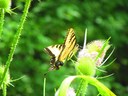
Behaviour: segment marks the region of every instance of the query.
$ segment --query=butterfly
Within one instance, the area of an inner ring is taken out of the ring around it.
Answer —
[[[50,62],[51,66],[49,70],[57,70],[61,67],[59,66],[63,66],[65,60],[68,60],[77,52],[78,48],[78,44],[76,43],[76,39],[75,34],[73,28],[70,28],[68,31],[67,35],[63,44],[58,44],[50,46],[49,46],[46,48],[44,48],[45,52],[49,54],[51,57],[51,58]]]

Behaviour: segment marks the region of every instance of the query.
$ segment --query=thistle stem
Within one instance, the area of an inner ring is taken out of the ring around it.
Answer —
[[[19,40],[19,38],[20,38],[24,23],[26,19],[29,7],[30,7],[31,0],[26,0],[25,8],[24,9],[23,14],[20,21],[19,26],[16,33],[14,38],[12,44],[10,51],[10,53],[6,62],[4,73],[3,72],[2,78],[0,82],[0,87],[4,81],[7,71],[8,72],[10,64],[13,58],[14,53]]]
[[[3,96],[6,96],[7,94],[7,86],[4,82],[3,84]]]
[[[0,10],[0,38],[1,40],[1,36],[3,31],[4,19],[4,15],[5,13],[3,8],[1,9]]]
[[[83,79],[81,79],[79,86],[76,93],[76,96],[85,96],[88,84],[88,82]]]

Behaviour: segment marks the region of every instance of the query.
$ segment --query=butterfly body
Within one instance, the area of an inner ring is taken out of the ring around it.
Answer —
[[[51,66],[50,69],[51,70],[57,69],[55,70],[57,70],[61,67],[59,66],[63,66],[65,60],[69,60],[72,56],[74,54],[74,50],[78,50],[78,45],[76,43],[76,39],[75,34],[73,29],[72,28],[70,29],[69,30],[65,40],[63,44],[59,44],[47,47],[48,48],[44,48],[45,51],[52,57],[50,61]]]
[[[62,50],[62,49],[64,45],[60,44],[62,45],[56,45],[50,46],[44,49],[52,58],[50,60],[51,67],[50,70],[59,69],[60,66],[63,66],[63,62],[65,61],[60,61],[59,59],[59,55]],[[52,53],[51,49],[54,50]]]

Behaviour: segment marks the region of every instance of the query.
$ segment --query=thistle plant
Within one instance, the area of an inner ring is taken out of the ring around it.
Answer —
[[[86,41],[87,31],[86,29],[84,43],[83,47],[78,53],[77,61],[76,61],[74,65],[75,65],[76,71],[77,72],[75,76],[70,76],[65,79],[64,79],[55,96],[82,96],[86,96],[86,92],[88,88],[87,88],[89,84],[90,84],[96,87],[99,92],[99,95],[106,96],[117,96],[109,89],[96,78],[96,72],[100,66],[102,66],[105,62],[104,58],[108,49],[110,48],[109,40],[110,38],[105,41],[106,40],[97,40],[90,42],[92,43],[86,44]],[[77,88],[77,90],[76,90],[72,88],[74,90],[72,95],[70,93],[70,95],[68,94],[69,92],[70,87],[72,82],[76,79],[79,78],[80,80],[80,82]],[[112,54],[113,50],[112,52],[109,54]],[[108,56],[107,60],[109,58]]]
[[[20,38],[22,32],[23,26],[27,16],[29,7],[30,7],[31,0],[27,0],[24,2],[26,2],[22,16],[16,33],[14,36],[14,37],[10,50],[10,54],[9,52],[8,58],[6,62],[4,67],[1,67],[0,65],[0,88],[3,89],[3,96],[6,96],[7,92],[6,93],[7,87],[8,83],[9,85],[10,80],[9,69],[11,62],[13,58],[14,53]],[[11,12],[11,0],[0,0],[0,16],[1,14],[0,19],[0,40],[1,38],[2,33],[3,29],[4,19],[5,12]]]

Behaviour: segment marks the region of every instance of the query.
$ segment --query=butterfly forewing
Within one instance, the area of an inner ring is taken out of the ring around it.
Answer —
[[[75,46],[76,48],[76,39],[75,34],[73,29],[71,29],[73,28],[69,29],[69,31],[66,37],[64,44],[64,49],[62,50],[60,55],[59,56],[59,60],[62,61],[66,59],[69,55],[72,56],[71,54],[74,52],[72,52],[74,48]]]

